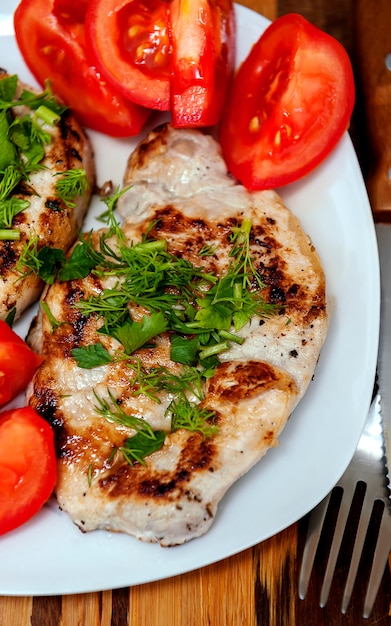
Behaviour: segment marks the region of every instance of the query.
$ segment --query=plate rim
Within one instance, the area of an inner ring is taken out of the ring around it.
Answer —
[[[2,590],[0,580],[0,595],[16,596],[19,595],[39,596],[44,595],[63,595],[75,593],[86,593],[90,592],[148,583],[188,572],[198,568],[206,566],[238,553],[279,532],[304,515],[311,509],[313,504],[298,517],[287,525],[283,524],[271,533],[255,541],[244,542],[239,546],[227,552],[222,553],[217,558],[213,557],[209,560],[205,560],[191,564],[187,568],[176,571],[170,572],[166,575],[157,575],[153,577],[148,577],[136,582],[128,582],[120,581],[114,585],[108,581],[106,586],[85,586],[84,590],[77,586],[68,585],[68,588],[56,588],[51,591],[47,589],[41,589],[32,587],[20,589],[8,589]],[[241,5],[235,5],[236,12],[238,17],[245,20],[250,18],[259,23],[259,28],[263,28],[269,21],[264,17],[248,8]],[[352,167],[357,169],[356,174],[360,173],[358,162],[350,137],[346,133],[340,146],[337,150],[346,149],[353,162]],[[380,279],[378,286],[375,279],[372,289],[375,296],[378,292],[378,314],[375,302],[374,307],[373,327],[371,333],[376,339],[376,326],[378,333],[379,322],[376,323],[376,315],[380,320]],[[368,368],[373,371],[374,377],[376,365],[376,358],[373,354],[368,356]],[[156,553],[155,546],[151,549],[146,547],[146,551],[155,557]],[[318,495],[318,502],[325,496],[329,489],[324,492],[320,492]],[[362,186],[362,193],[366,194],[364,182],[361,175],[360,185]],[[37,516],[32,522],[32,526],[40,522],[41,516]],[[357,441],[351,443],[351,452],[353,453],[359,436],[358,434]],[[57,515],[56,511],[49,509],[49,515],[52,517]],[[368,398],[368,407],[370,399],[370,390],[369,385],[366,391]],[[196,539],[191,542],[194,546],[204,538]],[[24,528],[17,532],[15,536],[29,530]],[[350,459],[347,459],[345,466],[342,468],[341,474],[348,464]],[[185,544],[183,551],[186,553],[187,546],[191,544]],[[297,186],[298,190],[303,183],[301,180]],[[371,241],[371,246],[375,245],[376,239]],[[130,541],[138,541],[133,538],[126,538]],[[180,550],[182,546],[171,549],[176,550]],[[362,427],[365,420],[365,415],[362,420]],[[110,544],[110,538],[106,543]],[[282,438],[286,437],[283,432]],[[268,457],[261,462],[267,461]],[[159,546],[158,550],[163,550]],[[281,195],[284,197],[284,191]],[[368,205],[370,212],[369,200]],[[339,466],[338,473],[341,469]]]

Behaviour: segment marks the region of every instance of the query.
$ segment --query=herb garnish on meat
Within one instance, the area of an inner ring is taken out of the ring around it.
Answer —
[[[202,405],[204,384],[219,363],[218,355],[229,349],[232,343],[241,343],[245,340],[237,333],[256,315],[263,317],[271,315],[276,309],[262,298],[263,283],[254,266],[250,251],[251,221],[246,218],[231,229],[229,259],[226,271],[219,275],[210,272],[201,265],[197,265],[170,252],[168,241],[151,237],[152,223],[140,242],[128,241],[114,214],[116,203],[121,192],[117,190],[113,197],[104,200],[108,208],[100,218],[108,227],[100,236],[98,248],[94,247],[91,232],[81,238],[68,258],[57,256],[54,250],[41,249],[36,256],[30,249],[31,258],[25,255],[24,262],[27,267],[37,267],[42,278],[51,284],[56,276],[60,281],[84,278],[90,273],[103,280],[114,277],[114,285],[73,304],[85,316],[99,316],[98,334],[109,336],[118,341],[118,347],[107,349],[102,342],[73,348],[71,353],[79,367],[89,369],[124,360],[132,372],[132,396],[143,394],[159,404],[162,391],[173,398],[164,412],[172,432],[180,428],[200,432],[205,437],[213,436],[217,429],[215,413]],[[128,462],[143,462],[144,457],[163,445],[165,436],[163,431],[154,432],[144,419],[127,414],[109,393],[109,399],[96,396],[95,410],[109,421],[127,426],[136,431],[135,436],[127,438],[120,451]],[[167,332],[170,342],[170,360],[178,364],[178,375],[164,367],[144,367],[136,352],[146,347],[153,349],[156,337]],[[46,311],[53,327],[57,324],[50,312]],[[132,312],[138,310],[137,319],[133,319]],[[210,249],[203,246],[203,255]],[[52,267],[52,274],[48,275],[48,267]]]
[[[231,240],[230,263],[226,273],[218,277],[184,259],[170,253],[166,240],[151,239],[148,232],[141,242],[128,244],[118,232],[117,224],[101,237],[99,253],[93,250],[91,241],[87,238],[75,248],[73,254],[83,250],[87,258],[98,260],[91,272],[102,278],[115,275],[118,280],[114,287],[105,289],[100,293],[75,304],[84,315],[99,314],[103,322],[99,332],[115,338],[122,344],[123,352],[112,354],[112,360],[129,356],[138,349],[147,344],[156,336],[168,330],[171,334],[171,359],[183,364],[208,368],[217,364],[217,355],[230,347],[231,342],[242,343],[242,338],[236,334],[254,315],[267,316],[274,312],[274,307],[264,301],[260,294],[263,284],[252,263],[249,247],[251,223],[248,219],[233,229]],[[73,356],[81,367],[86,365],[85,353],[89,353],[88,357],[89,367],[98,366],[109,359],[103,348],[92,353],[91,346],[78,348],[73,351]],[[143,307],[148,313],[139,321],[133,321],[128,306]],[[66,265],[60,271],[59,278],[65,274],[69,276]],[[72,255],[68,263],[68,270],[72,263]],[[115,234],[115,244],[110,241]]]
[[[29,207],[29,201],[17,196],[18,186],[24,182],[28,184],[30,175],[43,167],[42,162],[45,155],[45,146],[51,143],[52,139],[50,133],[44,128],[45,124],[51,126],[57,124],[62,114],[66,111],[66,107],[58,103],[52,94],[48,84],[44,92],[38,93],[25,89],[17,96],[18,79],[17,74],[0,79],[0,143],[1,147],[0,160],[0,239],[7,240],[17,240],[21,237],[19,229],[12,227],[14,217]],[[75,170],[62,173],[55,186],[59,198],[63,200],[66,205],[72,207],[77,196],[83,195],[86,190],[87,180],[85,170]],[[24,105],[34,112],[34,114],[14,115],[14,109]]]

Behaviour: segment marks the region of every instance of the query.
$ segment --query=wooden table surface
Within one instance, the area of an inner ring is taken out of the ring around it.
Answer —
[[[0,626],[256,626],[359,626],[363,624],[381,626],[390,624],[390,570],[386,570],[372,615],[366,621],[361,616],[365,582],[369,566],[366,562],[359,576],[350,607],[346,616],[340,613],[341,593],[346,575],[347,556],[343,554],[338,564],[328,604],[324,609],[319,607],[320,586],[324,569],[324,556],[320,555],[314,570],[307,598],[303,601],[298,598],[298,575],[307,522],[305,518],[277,535],[233,557],[190,573],[161,581],[125,589],[59,597],[0,597]],[[242,0],[241,3],[271,19],[292,11],[300,13],[341,41],[348,51],[354,64],[353,10],[355,0]],[[364,124],[359,95],[350,131],[361,162],[364,174],[366,169]],[[7,567],[0,558],[0,567]]]

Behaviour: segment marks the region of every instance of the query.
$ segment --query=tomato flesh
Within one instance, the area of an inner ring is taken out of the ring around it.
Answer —
[[[88,44],[102,73],[124,96],[145,107],[158,110],[168,110],[170,106],[170,44],[168,30],[168,19],[169,3],[158,0],[147,2],[140,0],[90,0],[86,17],[86,33]]]
[[[229,0],[221,0],[214,2],[207,0],[173,0],[170,14],[173,45],[173,67],[171,83],[171,100],[172,120],[174,127],[205,126],[215,125],[220,119],[235,61],[235,25],[232,4]]]
[[[144,106],[159,110],[171,110],[173,126],[179,127],[214,125],[219,121],[235,61],[235,24],[232,0],[154,0],[147,2],[140,0],[90,0],[86,18],[86,36],[98,66],[107,79],[125,96]]]
[[[4,534],[22,525],[38,512],[50,496],[54,488],[56,480],[56,460],[53,431],[47,422],[43,419],[29,406],[0,413],[0,534]]]
[[[249,189],[264,189],[278,187],[297,180],[311,171],[330,153],[348,126],[355,100],[354,78],[349,58],[343,47],[334,39],[311,24],[300,15],[290,14],[277,19],[264,33],[252,49],[235,76],[220,129],[220,141],[229,170]]]
[[[23,391],[33,376],[36,369],[41,363],[43,359],[32,351],[29,347],[5,322],[0,320],[0,405],[3,405],[16,397],[19,393]]]
[[[122,97],[101,75],[90,55],[85,38],[85,28],[84,23],[88,0],[81,0],[77,3],[67,0],[22,0],[15,11],[14,18],[15,32],[17,43],[27,65],[38,82],[42,85],[49,78],[54,93],[70,106],[83,125],[113,136],[131,136],[139,133],[149,115],[149,111]]]
[[[168,29],[167,16],[167,5],[160,2],[149,3],[148,8],[141,2],[132,2],[125,5],[122,10],[117,12],[116,16],[118,36],[118,44],[124,59],[129,63],[139,67],[144,73],[152,78],[170,78],[170,56],[171,46]]]

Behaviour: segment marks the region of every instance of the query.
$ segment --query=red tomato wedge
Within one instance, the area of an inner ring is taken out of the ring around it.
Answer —
[[[43,359],[31,350],[27,344],[3,321],[0,320],[0,405],[3,405],[18,395],[27,385],[33,376],[36,369],[41,363]]]
[[[56,480],[56,460],[53,431],[47,422],[42,418],[29,406],[0,413],[0,535],[18,527],[27,521],[38,512],[50,496],[54,488]]]
[[[172,39],[172,57],[171,100],[172,122],[175,127],[213,126],[220,120],[235,62],[235,26],[233,6],[231,0],[174,0],[171,5],[170,15]]]
[[[128,98],[143,106],[159,110],[168,110],[170,106],[170,71],[169,3],[162,0],[152,0],[148,2],[141,0],[90,0],[86,17],[86,36],[88,44],[95,56],[95,61],[105,78],[113,84],[118,91]]]
[[[54,93],[70,107],[83,125],[109,135],[121,137],[137,135],[151,112],[122,97],[116,89],[102,77],[94,62],[86,45],[84,21],[89,0],[79,0],[78,4],[71,0],[21,0],[14,14],[15,35],[19,48],[28,67],[41,86],[48,78]]]
[[[27,346],[27,345],[21,337],[4,321],[0,319],[0,343],[5,342],[17,343],[22,345]]]
[[[86,17],[86,38],[95,56],[95,61],[104,76],[125,96],[143,106],[158,110],[172,110],[172,123],[176,126],[202,126],[213,125],[220,119],[228,85],[233,73],[235,58],[235,22],[233,4],[231,0],[128,0],[90,0]]]
[[[235,76],[221,124],[219,137],[226,162],[231,173],[248,188],[253,190],[280,187],[297,180],[311,171],[330,153],[348,127],[355,100],[355,89],[352,67],[347,53],[340,43],[297,14],[287,14],[273,22],[255,44]]]

